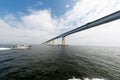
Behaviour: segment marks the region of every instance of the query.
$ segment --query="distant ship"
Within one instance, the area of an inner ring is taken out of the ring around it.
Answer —
[[[13,46],[12,49],[29,49],[33,46],[29,45],[15,45],[17,46]]]

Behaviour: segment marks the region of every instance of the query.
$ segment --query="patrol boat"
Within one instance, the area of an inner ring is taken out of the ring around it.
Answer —
[[[29,49],[33,46],[29,45],[15,45],[17,46],[13,46],[12,49]]]

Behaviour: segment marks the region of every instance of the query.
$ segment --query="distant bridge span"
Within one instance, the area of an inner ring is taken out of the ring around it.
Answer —
[[[65,37],[71,34],[81,31],[94,27],[102,24],[110,22],[116,20],[120,19],[120,11],[118,11],[116,12],[111,14],[99,19],[88,23],[84,25],[69,31],[55,37],[43,43],[43,44],[46,43],[47,43],[52,41],[52,45],[54,45],[54,40],[60,38],[62,38],[62,45],[65,45]]]

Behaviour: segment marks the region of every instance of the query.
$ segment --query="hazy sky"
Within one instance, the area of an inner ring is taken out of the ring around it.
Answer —
[[[11,44],[18,43],[16,44],[24,43],[35,44],[39,44],[62,33],[78,27],[82,25],[102,17],[112,13],[120,10],[120,0],[11,0],[13,1],[7,0],[0,0],[0,44],[3,43],[13,43]],[[71,35],[66,38],[68,44],[77,45],[115,45],[120,46],[120,19],[116,21],[112,22],[92,28],[91,29],[76,33]],[[57,42],[55,43],[60,43],[60,39],[55,41]]]

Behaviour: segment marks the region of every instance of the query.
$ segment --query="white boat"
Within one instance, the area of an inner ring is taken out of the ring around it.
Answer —
[[[31,48],[31,45],[15,45],[17,46],[13,46],[12,49],[27,49]]]

